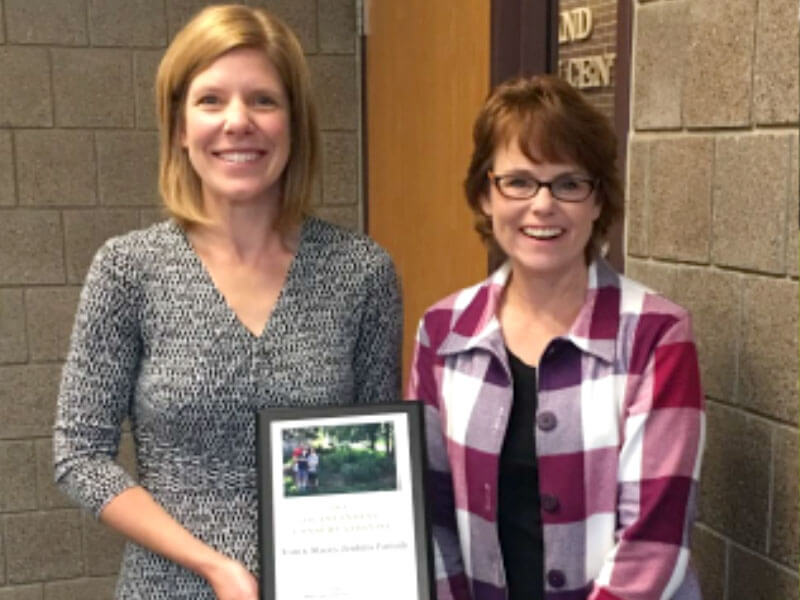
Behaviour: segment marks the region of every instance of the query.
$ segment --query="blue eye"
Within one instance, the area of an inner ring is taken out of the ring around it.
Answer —
[[[203,104],[208,105],[219,104],[219,99],[216,95],[210,94],[206,94],[206,95],[199,97],[196,102],[198,105]]]

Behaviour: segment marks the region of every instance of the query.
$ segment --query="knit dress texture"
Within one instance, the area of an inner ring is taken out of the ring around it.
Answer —
[[[387,253],[365,237],[309,217],[303,224],[298,249],[270,319],[260,336],[244,327],[219,293],[180,226],[170,220],[107,241],[94,258],[82,292],[60,390],[54,433],[55,477],[62,490],[96,516],[111,499],[138,482],[182,525],[200,539],[258,573],[255,415],[259,408],[399,401],[399,355],[402,321],[400,296],[395,269]],[[199,576],[133,543],[126,544],[115,598],[214,600],[210,586]],[[129,474],[114,462],[126,417],[133,433],[138,474]]]

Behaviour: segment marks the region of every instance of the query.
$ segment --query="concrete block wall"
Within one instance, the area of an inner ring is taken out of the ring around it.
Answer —
[[[168,41],[194,11],[211,2],[195,0],[0,0],[0,327],[0,600],[98,600],[111,598],[122,546],[121,539],[73,506],[52,484],[51,428],[58,385],[80,287],[93,254],[104,239],[161,219],[157,194],[157,145],[153,93],[154,72]],[[361,228],[358,178],[360,99],[355,0],[247,0],[274,10],[297,31],[307,55],[319,100],[323,133],[321,178],[316,195],[317,212],[323,217],[355,229]],[[132,466],[130,434],[123,434],[122,462]]]
[[[797,597],[800,555],[798,477],[798,186],[799,45],[797,0],[635,0],[626,244],[626,272],[692,310],[708,410],[708,435],[699,505],[699,522],[693,535],[694,561],[709,600],[780,600]]]

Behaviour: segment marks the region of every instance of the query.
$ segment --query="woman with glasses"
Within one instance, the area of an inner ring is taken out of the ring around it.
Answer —
[[[483,106],[474,125],[474,150],[464,186],[481,238],[508,258],[487,280],[443,299],[426,312],[419,325],[407,396],[425,401],[438,598],[464,600],[613,599],[700,598],[696,580],[689,566],[689,544],[704,436],[704,407],[689,316],[683,308],[615,272],[600,256],[606,234],[622,210],[622,190],[616,167],[616,139],[606,119],[565,82],[553,76],[539,76],[500,84]]]

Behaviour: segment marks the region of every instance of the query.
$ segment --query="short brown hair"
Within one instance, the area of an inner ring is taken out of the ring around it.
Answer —
[[[567,82],[553,75],[513,78],[497,86],[489,96],[477,116],[473,131],[474,148],[464,185],[468,203],[475,216],[475,227],[482,238],[494,250],[498,250],[492,231],[491,219],[482,211],[481,199],[489,193],[488,173],[491,169],[496,150],[503,145],[518,143],[521,151],[532,161],[573,162],[584,169],[599,182],[595,197],[601,208],[599,216],[594,223],[590,239],[585,250],[587,264],[599,253],[611,225],[622,214],[623,191],[616,163],[617,140],[606,117],[588,103],[580,93]]]
[[[160,136],[159,187],[167,212],[184,225],[207,222],[202,203],[200,182],[181,144],[180,133],[183,123],[186,96],[191,80],[222,55],[236,48],[249,47],[262,50],[279,74],[289,100],[291,148],[290,155],[285,171],[278,227],[283,229],[308,215],[319,150],[319,133],[308,68],[299,42],[287,25],[264,9],[238,5],[218,5],[204,8],[180,30],[168,48],[160,63],[156,79],[156,97]]]

